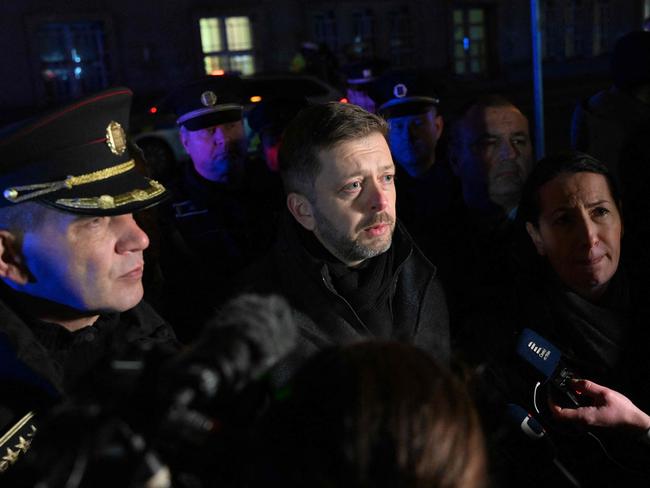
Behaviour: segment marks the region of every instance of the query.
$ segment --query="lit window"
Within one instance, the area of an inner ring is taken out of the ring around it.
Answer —
[[[453,64],[455,73],[459,75],[477,75],[484,74],[487,70],[487,48],[486,19],[485,10],[481,8],[458,8],[453,11],[454,34],[453,45]]]
[[[102,22],[96,21],[81,21],[69,23],[55,22],[44,23],[37,27],[36,34],[41,78],[44,84],[47,102],[60,102],[98,91],[109,86],[110,80],[107,64],[107,53],[105,47],[104,31]]]
[[[245,16],[201,18],[199,22],[202,48],[204,59],[204,67],[207,74],[218,74],[227,71],[238,71],[245,75],[251,74],[255,72],[253,51],[252,32],[250,19]]]

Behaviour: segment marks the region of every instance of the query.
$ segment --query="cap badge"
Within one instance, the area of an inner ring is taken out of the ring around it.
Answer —
[[[406,85],[405,85],[401,83],[395,85],[393,89],[393,93],[396,98],[402,98],[406,96],[408,92]]]
[[[106,142],[112,153],[119,156],[123,154],[126,150],[126,138],[125,133],[121,125],[117,122],[111,121],[107,127],[106,132]]]
[[[363,70],[362,74],[363,78],[371,78],[372,76],[372,69],[363,69]]]
[[[212,91],[206,91],[201,94],[200,100],[201,98],[201,103],[206,107],[213,107],[217,102],[217,98],[216,94]]]

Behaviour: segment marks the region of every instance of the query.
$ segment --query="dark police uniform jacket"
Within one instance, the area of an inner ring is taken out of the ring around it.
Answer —
[[[361,318],[348,299],[335,289],[328,264],[308,251],[301,241],[299,226],[287,212],[283,217],[276,241],[271,253],[264,260],[257,263],[247,270],[242,279],[243,289],[260,293],[278,293],[287,298],[294,311],[294,317],[299,329],[299,342],[296,355],[303,358],[327,346],[351,343],[366,338],[390,339],[407,342],[418,346],[443,363],[448,361],[450,352],[448,315],[444,292],[436,274],[436,269],[422,254],[412,241],[405,229],[397,223],[391,248],[385,253],[393,253],[392,269],[389,275],[388,307],[391,321],[379,330],[370,328]]]
[[[203,323],[213,315],[215,307],[230,293],[231,278],[271,248],[276,209],[280,203],[278,195],[281,191],[262,171],[263,162],[249,159],[246,173],[239,185],[215,183],[202,178],[195,170],[191,163],[187,164],[184,176],[173,188],[174,196],[171,204],[161,208],[161,265],[165,286],[162,314],[171,322],[183,342],[187,342],[197,334]]]
[[[38,412],[34,418],[31,412],[44,411],[61,400],[82,395],[89,398],[106,397],[113,399],[107,389],[107,381],[114,381],[104,368],[110,359],[118,358],[132,348],[140,348],[156,344],[163,345],[175,350],[178,346],[173,330],[144,300],[133,308],[123,313],[102,314],[93,325],[71,332],[59,325],[35,320],[20,312],[6,301],[3,290],[0,306],[0,414],[0,473],[10,468],[22,452],[26,452],[39,423]]]

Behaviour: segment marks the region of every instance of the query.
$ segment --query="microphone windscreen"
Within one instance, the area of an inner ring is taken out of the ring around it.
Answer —
[[[516,347],[516,351],[519,356],[538,370],[547,379],[551,377],[559,364],[561,358],[561,354],[560,350],[547,340],[532,330],[525,328],[520,335]]]
[[[508,416],[521,430],[526,436],[534,440],[537,440],[547,435],[543,427],[535,418],[519,405],[513,404],[512,403],[507,405],[507,412]]]

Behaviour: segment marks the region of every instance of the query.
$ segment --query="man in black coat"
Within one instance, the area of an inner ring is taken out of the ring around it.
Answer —
[[[304,109],[287,128],[280,151],[280,170],[287,197],[287,209],[274,248],[266,259],[249,269],[244,280],[249,290],[282,293],[294,308],[300,334],[298,353],[306,355],[328,345],[349,343],[368,337],[397,339],[420,346],[439,360],[446,361],[449,355],[448,315],[443,291],[433,266],[421,253],[396,218],[395,168],[386,139],[387,128],[384,120],[354,105],[334,102]]]
[[[171,327],[142,300],[143,252],[150,240],[135,222],[133,212],[158,203],[167,194],[164,186],[139,174],[125,141],[132,93],[128,89],[116,88],[85,99],[43,116],[5,129],[0,135],[0,387],[4,391],[0,403],[0,472],[9,468],[28,447],[35,430],[32,409],[76,394],[102,391],[95,379],[101,364],[135,346],[165,344],[174,348],[178,345]]]

